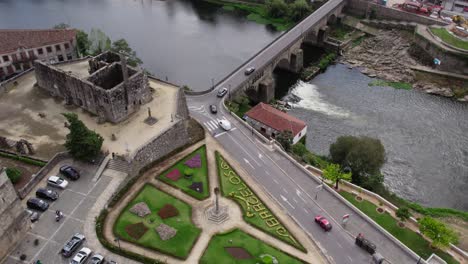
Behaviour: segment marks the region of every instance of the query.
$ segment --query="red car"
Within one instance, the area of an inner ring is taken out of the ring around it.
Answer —
[[[324,217],[320,215],[319,215],[315,217],[315,222],[320,225],[320,227],[326,231],[330,231],[332,228],[332,226],[330,222]]]

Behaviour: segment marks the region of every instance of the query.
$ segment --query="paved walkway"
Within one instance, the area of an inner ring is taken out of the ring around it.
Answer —
[[[297,257],[305,261],[314,261],[314,263],[327,263],[315,245],[295,223],[288,217],[284,213],[276,203],[260,189],[257,185],[245,172],[209,134],[205,140],[196,144],[177,154],[146,172],[133,186],[128,192],[134,195],[129,195],[122,199],[120,203],[110,210],[104,229],[105,236],[110,242],[115,244],[112,228],[121,211],[134,197],[139,189],[146,183],[150,183],[163,191],[168,193],[189,204],[193,207],[192,220],[195,225],[203,230],[192,250],[189,256],[186,260],[182,260],[120,240],[120,246],[129,250],[149,257],[166,261],[170,263],[197,263],[202,256],[212,236],[218,233],[227,231],[234,228],[238,228],[249,234],[254,236],[281,250]],[[210,197],[202,201],[200,201],[154,178],[182,158],[192,152],[204,144],[207,144],[207,153],[210,190],[219,185],[214,150],[218,151],[226,158],[239,174],[269,207],[289,230],[309,252],[306,254],[289,245],[245,223],[242,218],[242,213],[238,205],[231,200],[221,197],[220,200],[220,206],[229,206],[229,219],[221,224],[218,225],[208,221],[205,215],[205,210],[213,205],[214,195],[212,191]],[[88,221],[91,223],[87,230],[94,233],[94,221]],[[89,214],[90,219],[99,213],[99,209],[97,209],[96,214]],[[103,208],[103,203],[100,206],[96,205],[95,208]],[[109,192],[114,186],[109,186]]]

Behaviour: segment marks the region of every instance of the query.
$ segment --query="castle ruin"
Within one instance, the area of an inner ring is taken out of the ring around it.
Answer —
[[[57,64],[52,65],[38,60],[34,61],[35,73],[38,86],[48,92],[53,96],[63,98],[67,104],[72,104],[80,107],[93,114],[98,116],[100,121],[108,121],[113,123],[117,123],[123,121],[145,104],[152,100],[152,96],[147,77],[143,70],[131,67],[126,64],[125,56],[108,51],[92,58],[88,60],[89,66],[89,74],[85,74],[71,71],[66,71]]]

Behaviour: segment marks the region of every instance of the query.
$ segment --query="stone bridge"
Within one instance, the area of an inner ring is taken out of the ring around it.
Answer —
[[[299,73],[303,67],[303,51],[301,47],[303,43],[321,45],[327,38],[329,29],[328,25],[335,23],[341,19],[341,14],[346,2],[345,0],[330,0],[294,27],[283,34],[259,52],[219,83],[216,87],[230,87],[232,96],[243,92],[249,96],[252,100],[267,102],[274,99],[275,90],[273,76],[273,71],[277,68],[295,73]],[[250,76],[245,76],[244,72],[245,68],[253,66],[257,69]]]

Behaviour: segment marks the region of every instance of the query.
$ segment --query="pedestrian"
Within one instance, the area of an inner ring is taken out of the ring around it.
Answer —
[[[112,152],[112,159],[115,159],[115,154],[116,153]]]

